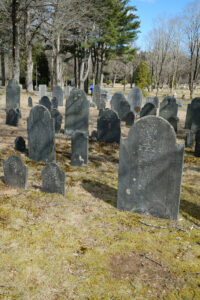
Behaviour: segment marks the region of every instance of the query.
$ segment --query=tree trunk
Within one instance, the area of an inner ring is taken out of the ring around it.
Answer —
[[[116,79],[116,74],[114,74],[113,82],[112,87],[114,88],[115,87]]]
[[[105,48],[105,46],[103,43],[102,50],[101,59],[101,63],[100,78],[100,88],[102,87],[103,83],[104,75],[104,71],[105,57],[105,50],[104,52]]]
[[[5,55],[3,47],[2,46],[1,53],[1,73],[2,79],[1,77],[2,82],[2,86],[5,86]]]
[[[62,85],[62,62],[60,54],[60,33],[58,33],[56,43],[56,84],[58,85]]]
[[[74,82],[75,80],[74,84],[77,89],[77,64],[76,53],[75,51],[74,58]]]
[[[25,31],[26,29],[25,35],[26,53],[26,88],[27,92],[32,93],[33,91],[33,70],[32,51],[32,42],[30,28],[30,12],[28,8],[27,7],[26,16],[26,22]]]
[[[84,87],[84,83],[85,81],[88,77],[89,72],[91,64],[91,51],[90,51],[87,63],[87,70],[86,68],[85,73],[84,75],[85,63],[86,62],[82,61],[80,69],[80,89],[82,89],[83,91]]]
[[[18,8],[19,3],[18,0],[12,0],[12,52],[13,62],[12,77],[17,80],[18,84],[19,83],[20,71],[20,65],[19,60],[20,52],[19,37],[19,33]]]

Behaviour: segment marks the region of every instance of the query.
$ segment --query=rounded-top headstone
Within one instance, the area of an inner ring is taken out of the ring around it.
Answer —
[[[10,110],[6,112],[6,124],[8,125],[17,127],[19,122],[20,116],[21,118],[21,114],[19,110],[20,109],[10,109]]]
[[[61,87],[62,86],[57,85],[57,86],[53,88],[53,97],[56,97],[58,100],[58,106],[63,106],[63,96],[64,98],[63,93],[63,91]]]
[[[51,108],[51,103],[48,97],[47,96],[43,96],[39,102],[39,104],[45,106],[50,112]]]
[[[33,107],[33,102],[31,97],[29,97],[28,100],[28,107]]]
[[[20,87],[18,83],[15,79],[11,79],[9,82],[7,87],[6,88],[6,109],[7,111],[11,109],[21,108],[20,107]]]
[[[152,103],[146,103],[142,109],[140,113],[140,117],[143,117],[149,115],[156,115],[156,108],[154,104]]]
[[[142,104],[142,98],[143,98],[141,89],[138,87],[133,87],[129,93],[128,96],[128,101],[130,105],[131,109],[133,112],[138,114],[140,112]]]
[[[120,103],[123,102],[127,102],[125,97],[122,92],[116,92],[112,97],[110,102],[111,106],[111,109],[119,114],[120,108]]]
[[[42,171],[42,188],[44,192],[51,193],[58,193],[63,195],[64,197],[65,195],[65,172],[54,162],[48,164],[47,165]]]
[[[53,109],[57,109],[58,107],[58,101],[57,97],[54,96],[52,99],[51,104]]]
[[[25,152],[26,148],[26,144],[24,138],[20,136],[18,136],[17,138],[16,136],[15,143],[15,150],[22,152]]]

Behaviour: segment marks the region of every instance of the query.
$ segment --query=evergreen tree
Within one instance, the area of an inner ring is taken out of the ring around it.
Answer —
[[[148,88],[150,86],[151,82],[151,75],[149,67],[147,63],[143,60],[142,59],[136,71],[135,82],[136,86],[140,87],[144,93],[144,89],[145,87]]]

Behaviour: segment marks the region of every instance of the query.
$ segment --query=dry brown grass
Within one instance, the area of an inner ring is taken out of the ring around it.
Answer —
[[[28,94],[22,93],[22,119],[18,128],[10,127],[5,125],[5,97],[0,104],[0,122],[1,126],[0,143],[0,244],[0,299],[36,299],[44,300],[83,299],[199,299],[200,287],[200,159],[194,157],[193,150],[186,149],[182,188],[180,213],[178,222],[154,218],[116,210],[119,149],[118,145],[93,143],[89,145],[89,167],[77,168],[70,166],[70,142],[61,134],[56,135],[56,154],[57,162],[66,173],[66,198],[56,194],[46,194],[41,191],[41,170],[45,164],[30,161],[26,155],[18,153],[23,159],[29,170],[28,186],[27,190],[11,189],[3,183],[2,161],[14,152],[14,140],[17,134],[27,138],[26,129],[26,119],[30,110],[27,105]],[[90,131],[95,128],[97,113],[95,109],[91,109],[90,124]],[[163,226],[168,228],[147,226],[140,221],[149,224]],[[185,110],[181,109],[179,113],[181,120],[185,115]],[[123,136],[127,135],[128,129],[123,126]],[[180,121],[179,131],[184,132],[182,126]],[[33,97],[34,104],[38,103],[37,98]],[[58,109],[64,114],[64,108]]]

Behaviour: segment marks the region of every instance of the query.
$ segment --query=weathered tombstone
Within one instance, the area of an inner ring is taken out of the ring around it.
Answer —
[[[10,186],[14,188],[26,188],[27,182],[27,175],[28,171],[21,158],[17,155],[11,155],[8,159],[7,161],[3,161],[4,179],[5,183]]]
[[[52,109],[51,112],[51,116],[53,120],[54,118],[55,133],[59,133],[61,128],[62,120],[62,116],[60,112],[56,109]]]
[[[33,102],[31,97],[29,97],[28,100],[28,107],[33,107]]]
[[[46,96],[44,96],[40,99],[39,104],[45,106],[50,112],[51,110],[51,103],[48,97]]]
[[[39,85],[39,99],[43,98],[42,97],[47,95],[47,86],[45,85]]]
[[[70,93],[73,88],[70,86],[65,86],[64,91],[64,95],[65,99],[69,99],[68,98],[70,95]]]
[[[13,80],[10,80],[7,87],[6,88],[6,109],[8,112],[11,108],[12,109],[20,108],[20,87],[15,79],[11,79]]]
[[[99,109],[101,98],[101,90],[99,85],[97,85],[99,84],[95,85],[93,92],[93,102],[96,104],[97,108],[98,109]]]
[[[154,105],[157,109],[159,105],[159,101],[158,97],[147,97],[146,99],[146,103],[150,103],[154,104]]]
[[[93,130],[91,135],[90,140],[92,142],[97,142],[98,136],[97,131],[95,130]]]
[[[195,133],[200,130],[200,98],[196,98],[192,100],[191,105],[191,120],[192,118],[191,130]]]
[[[185,146],[189,148],[193,148],[195,138],[195,134],[191,131],[190,131],[188,132],[187,132],[185,140]]]
[[[140,113],[140,117],[143,117],[148,115],[152,115],[156,116],[156,108],[154,104],[152,103],[146,103],[142,109],[141,109]]]
[[[168,119],[168,122],[171,124],[177,134],[178,125],[178,121],[179,121],[178,117],[172,117]]]
[[[61,86],[57,85],[57,86],[53,88],[53,97],[56,97],[58,100],[58,106],[63,106],[63,92]]]
[[[127,102],[125,97],[122,92],[116,92],[112,97],[110,102],[111,106],[111,109],[119,114],[119,107],[121,102]],[[129,111],[130,109],[130,104],[129,106]]]
[[[54,124],[53,120],[51,117],[50,113],[47,108],[41,105],[37,105],[31,109],[29,117],[27,121],[28,140],[29,148],[29,158],[35,161],[51,162],[55,160],[55,148],[54,139],[55,135]]]
[[[176,99],[172,97],[168,96],[164,98],[160,105],[160,107],[159,116],[167,120],[167,121],[171,118],[177,117],[178,110],[178,106],[176,102]]]
[[[19,122],[20,116],[21,118],[21,114],[19,110],[20,109],[10,109],[10,110],[6,112],[6,124],[8,125],[17,127]]]
[[[76,130],[81,131],[87,134],[88,134],[89,118],[89,102],[83,90],[77,89],[73,89],[70,94],[69,98],[66,102],[65,117],[65,134],[69,136],[71,136]]]
[[[191,129],[192,123],[192,115],[191,104],[188,104],[187,109],[186,117],[185,124],[185,129]]]
[[[119,170],[118,189],[118,198],[117,207],[120,209],[162,218],[177,219],[178,215],[180,200],[180,191],[182,176],[184,150],[184,146],[176,143],[176,136],[171,124],[162,118],[154,116],[148,116],[138,120],[131,128],[127,139],[121,139],[120,148]]]
[[[63,195],[64,197],[65,195],[65,172],[61,170],[61,169],[56,163],[52,162],[53,163],[49,163],[42,171],[42,189],[44,192],[51,193],[58,193]]]
[[[142,102],[142,92],[140,88],[138,87],[133,87],[129,93],[128,96],[128,101],[130,105],[131,109],[134,113],[139,114],[140,110],[141,110]]]
[[[126,122],[126,126],[131,126],[135,123],[134,122],[135,117],[133,112],[131,111],[127,113],[127,115],[123,118],[123,122],[124,120]]]
[[[15,143],[15,150],[22,152],[25,152],[26,148],[26,146],[24,138],[20,136],[18,136],[17,138],[16,136]]]
[[[55,97],[53,97],[51,102],[51,106],[53,109],[57,109],[58,107],[58,99]]]
[[[195,138],[195,143],[196,141],[195,147],[195,151],[194,155],[197,157],[200,157],[200,131],[199,129],[196,133]]]
[[[120,120],[115,112],[109,109],[105,109],[107,110],[102,111],[101,115],[98,117],[97,122],[97,129],[98,141],[108,143],[115,143],[113,142],[119,143],[120,141],[121,131],[120,124]]]
[[[74,166],[78,166],[87,165],[88,163],[88,136],[86,133],[79,131],[75,131],[77,132],[74,132],[71,138],[72,148],[71,159],[71,165]]]

